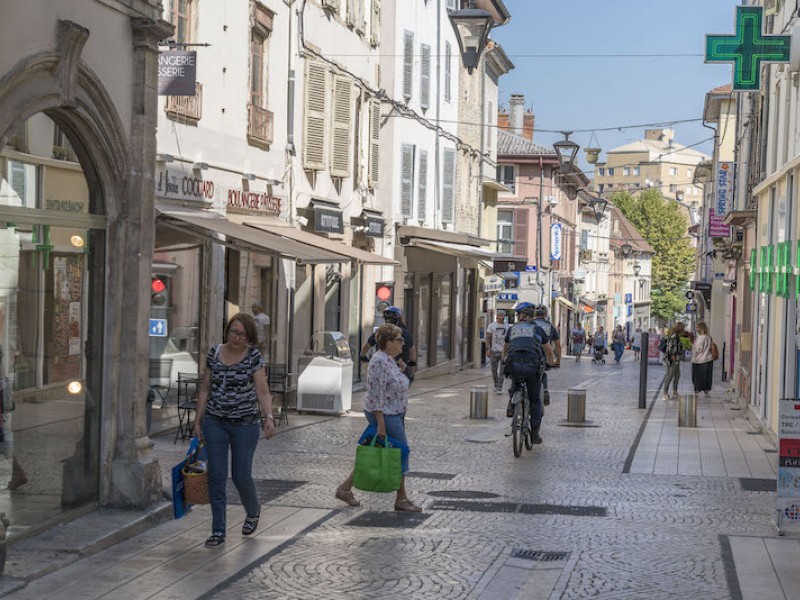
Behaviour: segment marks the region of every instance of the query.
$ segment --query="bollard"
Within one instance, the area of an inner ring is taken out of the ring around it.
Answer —
[[[693,394],[684,394],[680,396],[678,408],[678,427],[697,427],[696,410],[696,394],[692,393]]]
[[[6,545],[5,541],[7,534],[7,529],[9,526],[9,520],[5,516],[5,512],[0,512],[0,579],[2,579],[6,560]]]
[[[489,390],[488,386],[472,386],[470,389],[470,419],[488,419],[488,398]]]
[[[648,372],[649,350],[649,332],[642,332],[641,337],[640,366],[638,409],[646,409],[646,403]]]
[[[586,389],[568,389],[567,423],[582,423],[585,421]]]

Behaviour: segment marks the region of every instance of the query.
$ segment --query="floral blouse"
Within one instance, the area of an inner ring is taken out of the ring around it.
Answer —
[[[367,390],[362,403],[364,410],[371,412],[380,411],[387,415],[394,415],[404,413],[407,408],[409,380],[398,367],[394,359],[383,351],[377,350],[370,361],[368,368],[368,375]]]

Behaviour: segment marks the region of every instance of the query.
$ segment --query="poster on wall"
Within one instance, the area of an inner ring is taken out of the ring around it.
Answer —
[[[65,256],[54,256],[52,260],[52,319],[46,322],[46,347],[45,351],[46,363],[46,384],[60,382],[72,378],[80,377],[81,367],[83,264],[83,255],[67,255]]]
[[[779,437],[779,459],[777,485],[776,514],[776,524],[779,531],[800,531],[800,399],[780,399],[779,404],[778,433]]]
[[[650,334],[648,342],[648,364],[660,364],[661,360],[661,354],[659,350],[659,346],[661,339],[661,335],[657,334]]]
[[[80,355],[81,339],[81,302],[70,302],[69,307],[69,355]]]

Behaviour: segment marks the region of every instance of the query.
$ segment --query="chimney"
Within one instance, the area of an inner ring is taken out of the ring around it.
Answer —
[[[509,113],[507,109],[499,109],[497,117],[497,124],[498,130],[509,131]]]
[[[532,142],[533,141],[534,125],[534,115],[532,110],[526,110],[524,114],[523,121],[523,130],[522,135],[526,138]]]
[[[520,94],[511,94],[509,103],[510,105],[510,128],[512,133],[522,136],[523,134],[524,108],[524,95]]]

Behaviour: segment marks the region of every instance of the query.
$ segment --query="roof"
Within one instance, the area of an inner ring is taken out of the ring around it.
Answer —
[[[732,84],[728,83],[714,88],[707,93],[711,94],[728,94],[732,93]]]
[[[634,153],[648,153],[648,158],[647,162],[662,162],[684,164],[689,164],[693,165],[711,157],[695,150],[676,143],[673,141],[671,145],[664,140],[644,140],[639,140],[629,144],[615,148],[606,152],[607,155],[613,154]]]
[[[556,151],[552,148],[539,145],[524,137],[504,130],[498,130],[497,151],[497,155],[516,155],[520,156],[543,155],[556,155]]]
[[[719,86],[706,93],[703,114],[704,120],[711,122],[715,122],[719,121],[722,108],[722,102],[727,100],[735,103],[737,99],[732,90],[732,84],[728,84]]]
[[[632,245],[634,252],[642,252],[651,254],[655,254],[655,249],[645,240],[640,232],[636,228],[623,214],[616,206],[611,206],[613,218],[618,219],[619,223],[620,237]],[[623,244],[611,244],[620,246]]]

